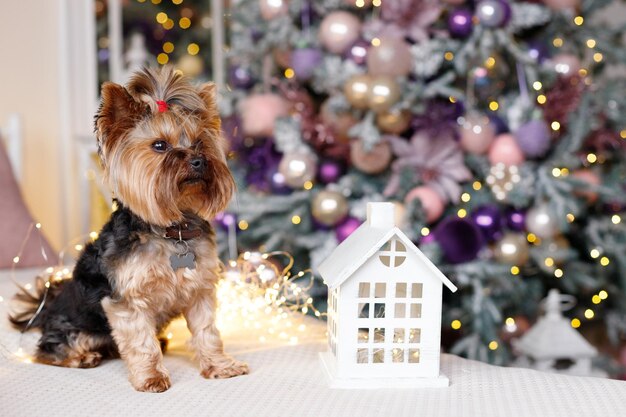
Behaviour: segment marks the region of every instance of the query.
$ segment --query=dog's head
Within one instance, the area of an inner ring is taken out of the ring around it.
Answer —
[[[130,80],[126,87],[113,83],[106,83],[102,85],[101,104],[95,123],[99,152],[104,168],[105,179],[116,198],[146,222],[161,226],[167,226],[181,221],[186,213],[194,213],[207,220],[226,207],[235,188],[233,179],[227,166],[222,141],[220,120],[216,104],[216,86],[211,82],[194,88],[185,77],[166,67],[159,70],[145,69],[135,74]]]

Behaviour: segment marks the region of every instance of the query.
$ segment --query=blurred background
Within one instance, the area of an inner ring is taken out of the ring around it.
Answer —
[[[551,288],[561,291],[557,310],[564,310],[566,329],[551,330],[580,348],[554,352],[553,366],[566,373],[580,357],[593,356],[595,373],[624,377],[626,320],[626,107],[625,49],[626,7],[623,2],[607,0],[104,0],[2,1],[0,89],[0,131],[11,168],[0,173],[11,177],[53,248],[58,250],[74,238],[100,229],[111,211],[111,196],[101,182],[92,125],[102,81],[124,83],[130,72],[142,66],[171,65],[198,82],[214,80],[219,86],[224,135],[230,143],[229,160],[240,189],[230,208],[215,220],[224,261],[244,251],[288,251],[301,269],[314,268],[364,220],[367,201],[394,201],[398,225],[462,290],[445,298],[443,344],[451,352],[494,363],[533,365],[532,355],[511,342],[528,334],[544,311],[544,299]],[[0,253],[10,264],[29,225],[12,223],[16,244]],[[325,286],[319,281],[310,291],[320,311],[325,309]],[[3,190],[5,224],[13,194]]]

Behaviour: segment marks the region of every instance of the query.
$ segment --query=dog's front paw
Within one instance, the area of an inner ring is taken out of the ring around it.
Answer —
[[[210,365],[205,367],[201,370],[201,374],[204,378],[211,379],[221,379],[244,375],[249,373],[249,368],[246,363],[230,358],[225,358],[226,360],[222,362],[215,362]]]
[[[137,391],[158,393],[163,392],[170,388],[171,384],[169,376],[167,374],[158,372],[144,380],[138,381],[132,381],[134,386]]]

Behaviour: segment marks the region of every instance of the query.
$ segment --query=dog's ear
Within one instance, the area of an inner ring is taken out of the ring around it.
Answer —
[[[203,84],[198,88],[198,92],[205,106],[205,118],[207,126],[211,129],[217,131],[221,130],[221,121],[217,105],[217,88],[214,82],[208,82]]]
[[[95,128],[98,138],[99,147],[110,148],[112,144],[118,140],[125,132],[134,126],[137,122],[146,113],[145,104],[136,101],[123,86],[110,82],[106,82],[102,85],[101,94],[101,101],[100,108],[96,116],[95,124]]]

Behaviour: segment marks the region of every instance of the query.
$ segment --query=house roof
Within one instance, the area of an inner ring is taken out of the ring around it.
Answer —
[[[561,314],[561,306],[563,298],[556,289],[549,292],[546,302],[546,314],[514,344],[524,354],[539,360],[546,359],[571,358],[592,357],[597,354],[597,350],[579,333],[571,327],[570,321]]]
[[[457,290],[456,286],[426,257],[400,229],[392,224],[368,219],[335,249],[331,255],[317,268],[330,289],[335,288],[339,286],[379,250],[381,246],[394,236],[401,240],[405,245],[409,252],[413,252],[423,264],[453,292]],[[379,205],[392,203],[369,203]]]

